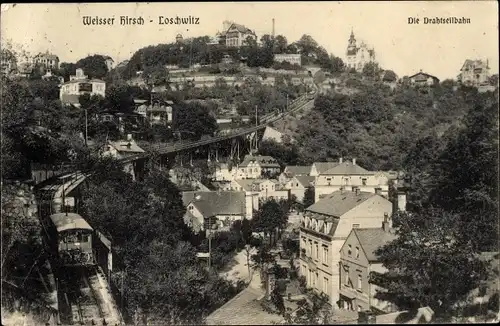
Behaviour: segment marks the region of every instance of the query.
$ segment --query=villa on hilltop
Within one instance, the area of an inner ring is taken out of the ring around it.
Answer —
[[[461,83],[467,86],[475,86],[475,87],[489,84],[489,80],[490,76],[489,71],[490,69],[488,60],[485,61],[481,60],[473,60],[467,59],[462,66],[458,79]]]
[[[257,37],[255,32],[243,25],[230,21],[223,21],[223,29],[221,33],[217,33],[216,36],[220,44],[224,44],[229,47],[240,47],[246,44],[247,37],[249,37],[257,41]]]
[[[367,45],[363,42],[361,42],[358,47],[353,31],[352,30],[348,43],[346,54],[346,59],[348,69],[354,69],[359,72],[361,72],[366,64],[371,62],[375,62],[375,51],[373,48],[369,49]]]
[[[63,105],[73,105],[79,108],[79,96],[85,94],[95,95],[99,95],[105,97],[106,84],[105,81],[97,79],[89,79],[82,69],[76,69],[76,75],[70,77],[70,81],[63,83],[60,88],[60,99]]]

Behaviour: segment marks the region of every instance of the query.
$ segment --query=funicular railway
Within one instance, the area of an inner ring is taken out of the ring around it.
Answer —
[[[49,250],[57,286],[60,320],[63,325],[122,325],[123,321],[120,313],[116,307],[110,294],[109,285],[97,258],[96,243],[102,236],[88,224],[85,218],[79,214],[77,198],[70,196],[71,192],[77,188],[92,171],[79,171],[77,165],[64,165],[62,175],[52,174],[43,178],[36,188],[39,217],[43,228],[45,247]],[[226,140],[251,134],[263,129],[271,123],[279,120],[311,104],[317,92],[316,88],[314,91],[299,98],[294,101],[287,112],[276,114],[271,114],[261,117],[259,124],[253,127],[235,130],[229,134],[183,143],[168,144],[160,149],[160,154],[174,153],[215,143]],[[147,157],[148,153],[130,156],[120,160],[121,164],[128,164]]]
[[[122,324],[120,315],[112,299],[106,279],[100,267],[97,263],[95,246],[96,236],[95,231],[77,211],[78,207],[75,203],[75,198],[67,196],[87,178],[85,174],[78,171],[50,179],[37,187],[37,200],[39,207],[39,216],[43,229],[44,237],[44,244],[50,254],[53,271],[55,276],[58,295],[58,303],[59,319],[63,325],[117,325]]]

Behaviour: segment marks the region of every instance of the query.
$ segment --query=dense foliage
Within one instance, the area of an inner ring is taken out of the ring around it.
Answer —
[[[331,55],[323,48],[309,35],[304,35],[296,42],[289,44],[285,36],[279,35],[274,38],[265,33],[260,39],[260,46],[251,38],[247,39],[246,44],[238,49],[229,47],[224,44],[212,44],[209,36],[197,37],[179,42],[146,47],[139,50],[133,55],[123,72],[124,79],[136,78],[138,71],[146,71],[153,67],[157,71],[164,71],[166,65],[174,65],[184,69],[196,64],[207,65],[221,62],[224,55],[229,55],[236,64],[243,59],[249,67],[271,67],[274,63],[274,54],[278,53],[301,54],[303,65],[314,64],[333,72],[343,71],[344,65],[340,58]]]
[[[173,129],[179,134],[181,139],[191,139],[198,140],[204,135],[213,135],[218,128],[215,118],[210,113],[207,107],[195,102],[193,103],[181,103],[176,111],[173,125]]]
[[[102,79],[106,77],[108,72],[108,68],[106,64],[106,56],[100,55],[92,55],[86,57],[79,60],[75,63],[66,63],[64,62],[60,64],[59,74],[64,77],[64,81],[69,81],[70,76],[75,74],[77,69],[81,68],[87,76],[91,79]]]
[[[443,134],[458,123],[460,117],[480,99],[492,99],[493,93],[478,94],[476,90],[464,87],[455,90],[447,85],[440,85],[427,91],[401,86],[394,90],[378,82],[367,80],[352,88],[354,92],[348,95],[335,93],[317,96],[313,110],[306,116],[300,120],[295,137],[300,148],[300,154],[304,161],[309,164],[315,161],[325,161],[343,156],[356,157],[360,165],[370,170],[392,170],[404,168],[406,153],[419,139],[436,134],[441,143]]]
[[[236,293],[236,289],[229,283],[204,269],[197,259],[195,247],[190,243],[193,236],[182,219],[185,211],[179,191],[164,173],[152,169],[144,181],[132,182],[130,176],[123,172],[119,166],[112,162],[104,162],[89,179],[83,200],[83,212],[93,227],[104,232],[112,239],[115,251],[121,262],[119,267],[123,272],[125,293],[127,300],[127,311],[131,316],[135,312],[139,312],[143,319],[155,323],[198,323],[210,312],[217,308]]]
[[[386,290],[377,294],[377,298],[394,303],[401,309],[414,309],[429,305],[438,315],[447,316],[463,313],[458,307],[465,304],[471,291],[484,285],[493,267],[480,258],[481,252],[498,251],[498,109],[498,102],[495,97],[473,93],[465,102],[471,106],[458,127],[449,129],[441,138],[434,133],[426,135],[416,141],[403,162],[412,181],[408,207],[409,213],[400,213],[393,216],[398,239],[379,249],[378,253],[389,272],[382,275],[376,275],[372,281],[383,286]]]

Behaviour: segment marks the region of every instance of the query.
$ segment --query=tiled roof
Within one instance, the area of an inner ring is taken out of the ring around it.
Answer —
[[[328,195],[321,199],[317,202],[306,209],[308,211],[335,217],[340,217],[346,213],[362,203],[375,195],[374,193],[364,192],[359,191],[357,195],[355,192],[349,191],[337,191]]]
[[[378,259],[374,252],[379,248],[391,241],[397,238],[395,234],[385,231],[381,228],[358,228],[353,230],[358,238],[361,246],[366,254],[368,260],[372,262],[378,261]]]
[[[68,81],[62,84],[64,85],[77,83],[90,82],[94,82],[105,83],[105,81],[98,79],[90,79],[84,78],[86,79],[75,79]]]
[[[338,162],[314,162],[313,166],[314,165],[315,166],[318,173],[321,174],[326,171],[333,168],[339,164]]]
[[[56,55],[45,53],[41,53],[37,55],[36,54],[35,58],[42,57],[44,57],[49,60],[59,60],[59,59]]]
[[[194,202],[194,204],[206,218],[207,217],[218,215],[244,215],[246,211],[245,208],[245,192],[225,191],[187,191],[183,193],[183,202],[186,207],[189,203]]]
[[[248,287],[234,297],[220,308],[207,317],[206,322],[209,325],[269,325],[283,321],[283,317],[276,314],[271,314],[263,310],[263,309],[258,300],[262,295],[261,291],[250,287]]]
[[[279,168],[280,166],[277,162],[277,160],[270,156],[262,156],[258,155],[256,156],[250,155],[246,155],[243,161],[239,166],[244,167],[248,166],[251,161],[255,161],[258,162],[261,167],[269,168],[270,167]]]
[[[252,31],[248,28],[243,25],[234,23],[229,27],[228,31],[233,28],[234,28],[240,32],[241,33],[248,33],[253,34],[253,31]]]
[[[474,60],[466,59],[461,69],[461,71],[465,69],[463,68],[469,67],[480,68],[484,68],[484,69],[488,68],[488,67],[487,63],[481,60]]]
[[[438,78],[432,75],[426,73],[420,72],[409,77],[411,80],[411,78],[415,78],[417,80],[425,80],[429,78],[429,77],[436,80],[440,80]]]
[[[305,175],[309,175],[311,170],[311,166],[286,166],[285,171],[289,176]]]
[[[310,186],[313,181],[314,183],[315,177],[309,176],[296,176],[295,178],[299,181],[302,186],[306,187]]]
[[[115,142],[109,141],[109,144],[115,148],[118,152],[137,153],[144,153],[145,151],[136,144],[135,141],[117,141]]]
[[[267,180],[265,179],[242,179],[240,180],[234,180],[246,191],[258,191],[260,190],[258,186],[263,182]],[[251,188],[254,187],[255,187],[255,189]]]
[[[351,162],[344,162],[336,165],[336,166],[329,169],[319,174],[332,175],[373,175],[374,173],[375,172],[368,171],[358,165]]]

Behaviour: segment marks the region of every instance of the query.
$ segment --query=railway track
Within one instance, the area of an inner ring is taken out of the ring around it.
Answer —
[[[68,324],[75,325],[102,325],[105,315],[103,308],[103,304],[96,290],[91,278],[96,274],[95,268],[93,268],[88,270],[82,269],[70,272],[66,271],[66,276],[60,289],[63,293],[68,309],[68,313],[65,319]]]

